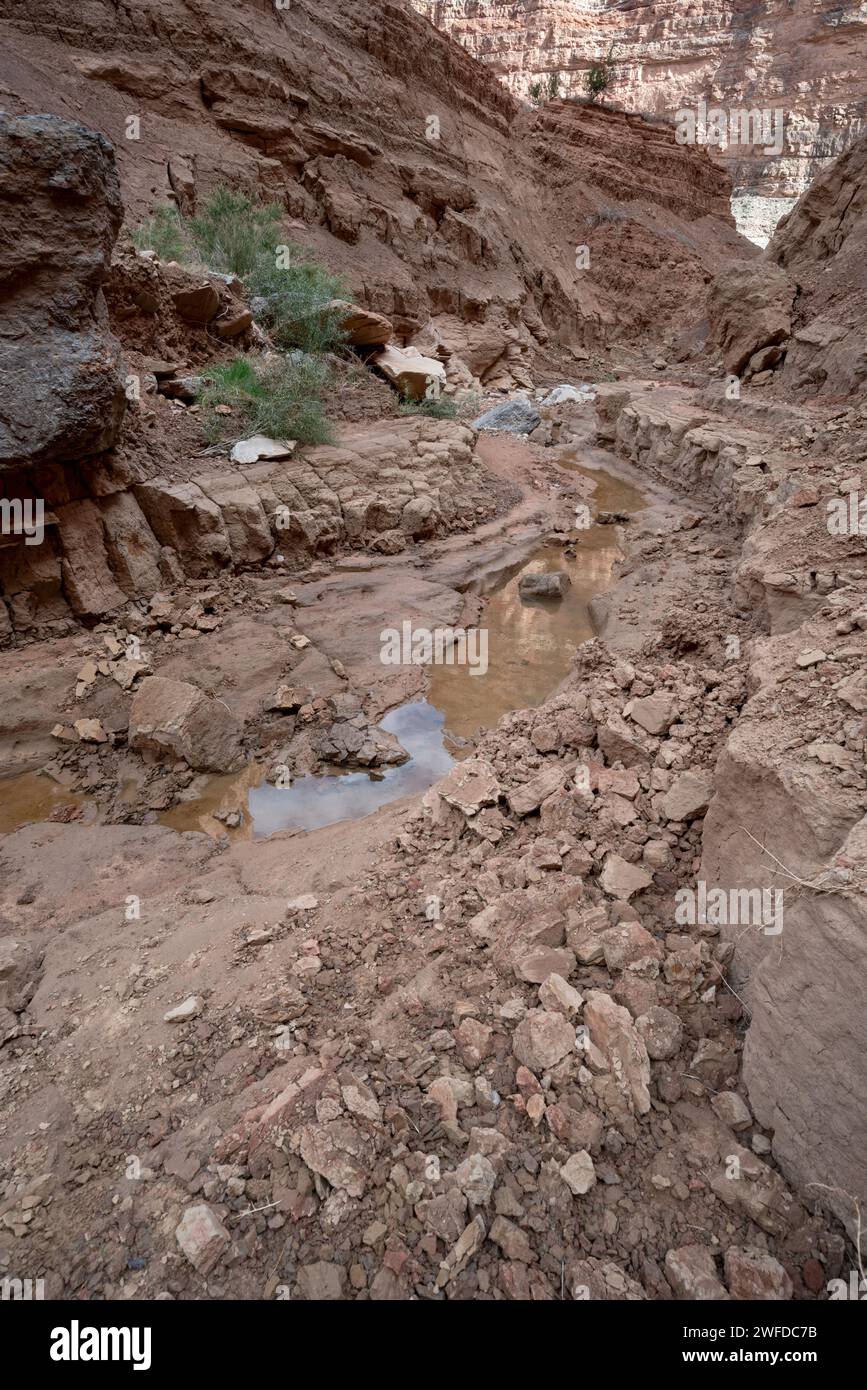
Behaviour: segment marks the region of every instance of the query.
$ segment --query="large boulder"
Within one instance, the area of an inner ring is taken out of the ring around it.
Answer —
[[[414,349],[403,349],[393,346],[387,346],[372,359],[374,364],[398,390],[405,398],[418,401],[429,395],[437,396],[446,382],[445,368],[438,360],[423,356]]]
[[[123,214],[113,150],[102,134],[51,115],[0,116],[0,319],[0,469],[50,460],[73,459],[107,450],[115,440],[126,407],[119,344],[109,330],[101,287]]]
[[[244,761],[241,739],[242,726],[222,701],[210,699],[198,688],[188,683],[153,675],[143,680],[132,702],[128,739],[131,748],[154,753],[165,759],[184,758],[191,768],[201,771],[230,772],[239,769]]]
[[[477,430],[498,430],[518,434],[528,435],[541,423],[541,416],[538,411],[527,399],[516,399],[501,403],[485,412],[472,422],[472,427]]]
[[[739,375],[761,349],[786,343],[792,333],[792,314],[796,286],[783,269],[764,260],[733,263],[715,277],[708,288],[707,309],[710,331],[710,341],[721,349],[727,373]]]
[[[14,1013],[23,1011],[28,1005],[40,981],[42,971],[43,951],[20,939],[6,937],[0,941],[0,1007]]]
[[[384,346],[390,343],[394,335],[394,329],[390,320],[383,315],[341,299],[333,299],[325,308],[339,318],[341,329],[348,344],[354,346]]]
[[[540,598],[563,599],[571,585],[570,577],[564,570],[545,573],[533,573],[522,576],[518,584],[520,598]]]

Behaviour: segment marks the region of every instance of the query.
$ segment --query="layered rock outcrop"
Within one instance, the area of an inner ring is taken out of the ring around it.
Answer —
[[[864,271],[867,248],[867,137],[861,135],[852,147],[821,174],[788,215],[783,218],[762,258],[729,265],[709,286],[707,309],[710,346],[720,349],[726,371],[764,384],[773,372],[773,392],[786,398],[819,396],[844,399],[860,393],[867,375],[867,350],[864,346],[863,327],[867,313],[867,278]]]
[[[864,326],[867,308],[867,137],[861,136],[845,154],[820,175],[777,230],[767,250],[768,259],[796,280],[799,288],[792,331],[782,375],[783,386],[805,392],[844,396],[861,389],[867,376],[867,347],[864,342]]]
[[[389,318],[399,347],[427,332],[419,348],[467,361],[489,382],[524,383],[535,354],[554,338],[571,344],[640,338],[695,298],[706,276],[736,250],[726,179],[704,151],[675,145],[673,132],[621,113],[566,108],[534,114],[508,93],[494,77],[400,0],[378,0],[358,7],[298,0],[283,10],[263,2],[238,11],[209,0],[189,6],[152,0],[120,12],[102,1],[64,18],[60,31],[52,0],[6,10],[0,71],[8,110],[74,110],[114,144],[129,224],[135,225],[160,202],[175,201],[189,213],[221,182],[281,201],[291,221],[285,232],[346,278],[356,302]],[[625,295],[622,262],[641,268]]]
[[[841,154],[864,127],[867,108],[863,79],[867,50],[867,15],[861,4],[772,0],[726,5],[713,0],[690,6],[676,0],[639,4],[606,0],[410,0],[413,5],[489,66],[515,94],[526,98],[533,86],[558,75],[561,95],[584,95],[588,66],[613,51],[615,76],[606,98],[627,109],[672,119],[679,108],[693,107],[702,97],[712,106],[782,110],[785,120],[784,148],[768,156],[760,146],[732,145],[716,153],[731,173],[739,228],[762,244],[780,217],[830,160]]]

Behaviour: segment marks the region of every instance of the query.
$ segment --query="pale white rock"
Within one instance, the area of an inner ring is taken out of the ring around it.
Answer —
[[[570,1156],[566,1163],[560,1169],[560,1174],[569,1187],[574,1196],[583,1196],[596,1185],[596,1177],[593,1161],[589,1153],[585,1150],[580,1150]]]
[[[180,1023],[188,1021],[198,1016],[202,1007],[202,1001],[198,996],[192,995],[164,1014],[164,1022],[171,1023]]]
[[[231,451],[230,457],[234,463],[250,464],[262,459],[283,459],[291,456],[296,446],[296,440],[277,440],[261,435],[256,435],[237,442]]]

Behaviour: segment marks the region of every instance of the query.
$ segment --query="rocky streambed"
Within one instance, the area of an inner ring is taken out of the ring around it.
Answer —
[[[540,705],[568,674],[579,645],[594,634],[589,604],[611,584],[623,547],[622,533],[610,517],[626,518],[646,504],[636,486],[597,467],[581,473],[593,489],[587,515],[601,514],[607,521],[556,532],[556,543],[523,542],[514,549],[529,549],[524,559],[504,559],[468,585],[481,601],[475,632],[483,634],[484,660],[460,663],[459,653],[446,650],[440,663],[422,664],[422,695],[394,708],[376,726],[396,739],[408,758],[403,764],[370,772],[327,766],[322,773],[306,772],[294,779],[278,773],[269,780],[266,765],[247,769],[236,778],[216,777],[195,797],[162,814],[159,822],[180,830],[226,831],[245,837],[266,836],[285,829],[307,830],[365,815],[396,799],[425,791],[473,748],[472,739],[510,710]],[[523,599],[519,590],[524,575],[565,574],[569,582],[563,598]],[[363,589],[343,619],[366,632],[382,652],[378,605],[368,612]],[[512,440],[493,437],[482,446],[483,453],[495,457],[498,448],[507,450],[513,465],[532,464],[532,451]],[[397,631],[404,622],[399,575],[389,582],[395,609],[387,630]],[[374,566],[356,571],[369,577],[368,595],[379,586]],[[571,456],[556,465],[573,472],[581,468]],[[451,568],[461,560],[459,549],[448,557]],[[432,560],[427,577],[436,579],[437,563]],[[379,700],[389,698],[384,685]]]

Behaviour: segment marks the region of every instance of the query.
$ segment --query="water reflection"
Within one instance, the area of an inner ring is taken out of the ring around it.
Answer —
[[[428,692],[429,702],[444,713],[447,731],[470,739],[479,728],[492,727],[508,710],[539,706],[567,675],[578,646],[595,634],[588,607],[592,598],[610,586],[615,563],[620,555],[616,527],[594,525],[576,533],[574,558],[568,557],[560,547],[541,547],[510,576],[501,581],[487,600],[482,621],[488,632],[488,670],[485,676],[473,676],[467,667],[443,666],[432,668]],[[628,483],[603,472],[581,467],[566,454],[559,460],[565,467],[597,482],[592,510],[634,513],[646,504],[641,494]],[[572,584],[563,600],[520,599],[518,581],[525,574],[557,571],[567,572]]]
[[[293,828],[312,830],[344,820],[362,817],[399,798],[425,790],[448,771],[454,760],[445,747],[443,736],[444,716],[424,699],[395,709],[381,721],[380,727],[395,735],[410,755],[410,760],[401,766],[385,770],[381,781],[372,780],[365,771],[320,776],[308,774],[299,778],[289,788],[279,788],[264,782],[250,790],[249,808],[253,823],[253,838],[262,838],[281,830]]]

